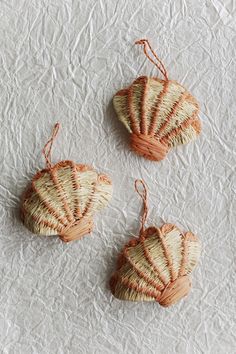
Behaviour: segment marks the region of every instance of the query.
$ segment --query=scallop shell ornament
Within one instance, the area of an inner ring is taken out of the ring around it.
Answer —
[[[146,189],[142,181],[136,181],[136,189],[137,187],[137,182],[142,182],[144,189],[144,196],[139,193],[144,201],[144,213],[139,238],[132,239],[124,248],[118,259],[116,272],[112,276],[110,282],[110,287],[112,292],[115,297],[121,300],[136,301],[155,301],[165,307],[175,304],[189,293],[191,286],[191,282],[189,276],[198,261],[200,253],[200,243],[198,238],[190,232],[183,233],[174,225],[168,224],[164,224],[161,228],[151,227],[145,229],[144,226],[147,214]]]
[[[51,151],[53,142],[59,130],[59,124],[57,123],[54,128],[52,136],[45,146],[43,151],[46,161],[46,168],[40,171],[34,176],[30,185],[24,195],[21,208],[21,213],[23,222],[30,231],[36,234],[48,236],[57,235],[65,242],[79,239],[86,234],[90,233],[93,228],[93,216],[100,210],[107,206],[112,194],[112,187],[110,179],[104,174],[99,174],[92,168],[87,165],[78,164],[72,161],[62,161],[54,165],[51,162]]]
[[[165,79],[160,79],[156,77],[151,77],[143,76],[138,78],[127,88],[121,90],[116,93],[113,99],[113,104],[119,119],[125,126],[130,134],[130,141],[131,149],[136,153],[150,160],[157,161],[163,160],[170,149],[178,145],[187,143],[196,138],[201,130],[201,124],[198,116],[199,112],[199,106],[196,100],[182,85],[175,81],[168,79],[167,72],[163,64],[152,49],[147,39],[141,39],[135,43],[143,45],[145,55],[158,69],[162,74]],[[156,62],[148,54],[149,49]]]

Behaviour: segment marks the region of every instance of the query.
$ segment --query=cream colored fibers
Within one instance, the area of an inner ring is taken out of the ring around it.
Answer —
[[[112,195],[112,187],[110,179],[105,175],[99,174],[92,168],[86,165],[81,165],[77,164],[72,161],[62,161],[53,166],[50,159],[50,155],[52,144],[58,130],[55,125],[53,136],[45,146],[44,153],[47,163],[47,168],[37,173],[34,177],[29,188],[24,195],[22,206],[22,216],[24,224],[32,233],[48,236],[55,235],[59,235],[63,241],[69,241],[78,239],[92,230],[93,226],[93,216],[107,205]]]
[[[131,134],[130,139],[131,148],[138,154],[148,159],[156,161],[164,159],[169,149],[181,144],[185,144],[196,138],[201,130],[201,124],[198,116],[199,112],[199,106],[195,98],[180,84],[173,80],[169,80],[166,69],[149,44],[148,40],[144,39],[135,43],[143,45],[144,52],[147,57],[158,69],[164,77],[164,79],[153,77],[142,76],[136,79],[130,86],[119,91],[114,95],[113,102],[114,107],[119,119],[125,126]],[[148,54],[148,50],[154,59]]]
[[[143,181],[135,181],[142,183],[145,189],[143,195],[137,190],[144,202],[144,213],[142,219],[142,223],[139,237],[131,240],[124,248],[118,259],[117,268],[111,279],[110,284],[111,290],[114,296],[121,300],[138,301],[156,301],[163,306],[167,307],[174,304],[190,292],[191,284],[189,276],[198,261],[200,254],[200,243],[198,238],[190,232],[182,233],[175,225],[169,224],[164,224],[161,228],[151,227],[144,229],[144,225],[147,214],[147,199],[146,188]]]
[[[152,135],[159,141],[161,140],[172,147],[176,146],[180,144],[185,144],[196,138],[199,133],[200,126],[197,115],[199,111],[198,103],[183,86],[174,81],[170,81],[166,82],[162,79],[141,77],[136,80],[129,88],[117,93],[113,99],[113,104],[119,118],[126,127],[130,133]],[[142,96],[145,89],[145,96],[142,101]],[[190,122],[185,128],[184,124],[185,122]],[[177,128],[182,128],[178,131],[176,131]],[[144,110],[144,114],[142,115],[142,110]],[[133,122],[130,117],[133,116]],[[196,131],[196,125],[199,127]],[[145,121],[143,122],[143,115]]]

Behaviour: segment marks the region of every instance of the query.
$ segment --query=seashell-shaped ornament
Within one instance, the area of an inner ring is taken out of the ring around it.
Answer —
[[[22,220],[26,227],[33,233],[46,236],[57,235],[65,242],[79,239],[86,234],[90,233],[93,227],[93,217],[96,212],[107,206],[112,194],[112,188],[111,181],[105,174],[99,174],[92,168],[87,165],[77,164],[72,161],[62,161],[54,165],[51,162],[51,151],[53,142],[59,130],[59,124],[57,123],[54,128],[52,136],[45,146],[43,151],[46,161],[46,168],[38,172],[33,178],[31,184],[24,194],[21,209]]]
[[[136,181],[135,187],[137,191],[141,196],[144,202],[144,211],[139,238],[132,239],[124,248],[118,259],[116,272],[112,276],[110,282],[110,287],[112,292],[115,297],[121,300],[138,301],[156,301],[162,306],[167,307],[174,304],[184,297],[189,293],[191,286],[191,282],[189,276],[198,261],[200,253],[200,243],[198,238],[190,232],[182,233],[175,225],[165,224],[160,228],[152,227],[145,229],[144,225],[147,215],[147,194],[145,184],[141,181]],[[138,182],[142,183],[144,190],[143,196],[136,187]]]
[[[199,106],[196,100],[182,85],[175,81],[168,79],[167,72],[163,64],[152,49],[147,39],[141,39],[135,43],[143,45],[145,55],[158,69],[164,75],[164,80],[154,77],[143,76],[138,78],[127,88],[121,90],[116,93],[113,99],[113,105],[120,121],[123,123],[130,133],[130,141],[131,149],[138,154],[150,160],[159,161],[163,159],[171,148],[181,144],[185,144],[196,138],[201,130],[201,124],[198,116],[199,112]],[[156,63],[149,55],[146,49],[149,49],[156,60]]]

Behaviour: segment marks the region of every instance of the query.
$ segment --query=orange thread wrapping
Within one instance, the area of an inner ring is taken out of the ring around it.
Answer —
[[[152,118],[151,123],[149,129],[149,135],[154,136],[158,120],[158,115],[160,111],[160,108],[163,102],[163,100],[168,90],[169,82],[170,81],[165,81],[163,85],[163,88],[159,95],[157,96],[153,109],[152,114]]]
[[[200,243],[196,236],[189,232],[184,235],[181,232],[175,225],[165,224],[160,228],[152,227],[145,229],[145,224],[148,212],[147,193],[147,187],[143,180],[135,180],[135,189],[143,201],[143,209],[140,225],[139,237],[132,239],[126,244],[118,257],[117,268],[110,280],[110,288],[114,296],[120,300],[139,301],[155,301],[165,307],[175,304],[189,293],[191,286],[189,275],[197,262],[200,254]]]
[[[130,122],[132,129],[135,134],[138,134],[139,130],[139,126],[137,120],[135,118],[135,113],[133,107],[132,96],[133,92],[133,88],[132,88],[128,91],[127,96],[127,103],[130,120]]]
[[[141,240],[145,239],[144,232],[146,219],[147,219],[148,212],[147,195],[147,188],[143,180],[136,180],[135,183],[135,189],[138,194],[139,194],[143,201],[143,214],[141,220],[141,226],[139,236]],[[173,266],[170,254],[164,238],[160,232],[159,235],[160,240],[163,250],[164,254],[166,257],[169,268],[170,268],[171,278],[172,281],[175,280]],[[138,188],[138,183],[142,184],[143,189],[143,193],[140,192]]]
[[[60,124],[56,123],[53,129],[52,135],[43,148],[42,152],[46,162],[46,168],[36,173],[33,178],[30,186],[24,195],[22,203],[21,211],[23,222],[33,233],[48,236],[57,235],[65,242],[79,239],[86,234],[90,233],[93,227],[93,215],[107,205],[112,193],[112,188],[110,179],[105,175],[100,175],[92,168],[86,165],[81,165],[69,160],[61,161],[53,166],[51,159],[52,147],[59,130]]]
[[[180,84],[173,80],[169,80],[166,68],[154,51],[147,39],[140,39],[134,43],[142,45],[145,56],[154,64],[164,77],[164,79],[160,79],[155,77],[142,76],[138,78],[128,87],[117,92],[113,99],[113,104],[119,119],[126,127],[130,134],[130,145],[132,150],[137,154],[152,161],[160,161],[165,158],[170,149],[182,144],[186,144],[197,137],[201,130],[201,124],[198,116],[199,110],[199,106],[195,98]]]
[[[138,155],[142,156],[152,161],[159,161],[164,159],[169,149],[167,145],[158,141],[155,137],[150,136],[141,134],[131,134],[130,139],[130,143],[131,149],[135,151]]]
[[[159,292],[161,292],[163,290],[163,286],[156,283],[154,279],[152,279],[147,275],[146,275],[144,271],[139,270],[139,269],[134,262],[130,259],[128,251],[128,247],[127,246],[124,250],[124,254],[126,258],[126,259],[131,265],[137,274],[141,277],[148,283],[149,283]]]

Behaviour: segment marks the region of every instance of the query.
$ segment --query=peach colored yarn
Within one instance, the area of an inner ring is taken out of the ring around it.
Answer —
[[[127,88],[121,90],[116,93],[113,99],[113,104],[119,119],[126,127],[130,133],[130,141],[131,149],[137,154],[150,160],[157,161],[163,160],[170,149],[178,145],[187,143],[196,138],[201,130],[201,125],[198,117],[199,109],[198,103],[195,99],[184,87],[174,80],[169,80],[166,68],[151,47],[149,41],[145,39],[141,39],[135,43],[143,46],[144,53],[150,61],[154,64],[164,77],[164,80],[157,78],[142,76],[138,78]],[[148,54],[149,50],[154,59]]]
[[[143,213],[140,230],[138,238],[131,239],[119,255],[117,263],[117,269],[113,274],[110,281],[110,287],[114,296],[121,300],[136,301],[156,301],[161,305],[165,307],[173,305],[189,293],[191,286],[189,275],[192,271],[198,260],[200,253],[200,244],[198,238],[190,232],[183,234],[175,225],[165,224],[160,228],[152,227],[145,229],[145,224],[148,212],[147,199],[147,190],[143,180],[135,180],[135,187],[136,190],[143,200]],[[138,189],[138,182],[143,186],[143,193]]]
[[[66,160],[53,165],[51,161],[51,152],[53,143],[58,133],[60,126],[58,122],[54,127],[53,132],[51,137],[45,145],[43,152],[46,162],[46,168],[40,171],[34,176],[32,181],[24,196],[21,209],[22,217],[24,223],[27,228],[34,233],[47,236],[58,235],[62,240],[66,242],[79,239],[86,234],[90,233],[93,227],[93,215],[107,205],[111,197],[112,191],[111,181],[106,175],[98,174],[94,169],[89,166],[76,163],[72,161]]]

